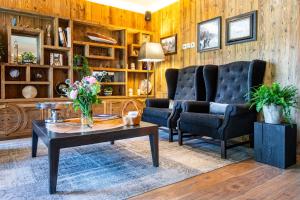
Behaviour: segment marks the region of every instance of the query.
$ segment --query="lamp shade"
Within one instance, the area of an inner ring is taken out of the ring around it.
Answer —
[[[165,57],[161,44],[159,43],[145,42],[147,43],[143,43],[140,49],[139,53],[138,60],[144,62],[160,62],[164,60],[165,58]]]

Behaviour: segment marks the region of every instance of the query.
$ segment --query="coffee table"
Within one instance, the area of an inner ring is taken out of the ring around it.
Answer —
[[[37,152],[38,138],[40,138],[48,148],[49,172],[49,193],[51,194],[56,193],[57,180],[60,149],[65,148],[73,147],[98,143],[105,142],[110,142],[118,140],[138,137],[145,136],[149,136],[152,158],[154,168],[159,166],[159,149],[158,145],[159,141],[158,137],[158,127],[157,125],[145,122],[141,122],[139,126],[124,126],[108,130],[95,131],[91,132],[67,133],[59,133],[53,132],[48,130],[44,121],[33,121],[32,126],[32,157],[36,157]]]

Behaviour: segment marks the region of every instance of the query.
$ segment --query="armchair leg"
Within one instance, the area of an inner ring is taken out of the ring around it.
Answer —
[[[222,159],[226,159],[227,157],[226,141],[227,140],[222,140],[221,143],[221,157]]]
[[[174,136],[173,129],[172,128],[169,128],[169,142],[173,142],[173,134]]]
[[[183,144],[183,135],[181,134],[183,134],[179,128],[178,130],[178,143],[181,147]]]
[[[253,133],[249,135],[250,148],[254,148],[254,134]]]

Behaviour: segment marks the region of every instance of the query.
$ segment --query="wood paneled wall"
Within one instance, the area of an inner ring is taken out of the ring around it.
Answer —
[[[259,59],[265,60],[268,64],[265,79],[266,84],[275,81],[285,84],[293,84],[297,86],[300,94],[300,0],[204,0],[178,0],[180,1],[153,14],[161,17],[159,23],[159,31],[161,35],[179,33],[179,38],[178,47],[181,48],[181,44],[189,42],[197,42],[196,29],[198,23],[218,16],[222,16],[222,49],[203,53],[197,53],[197,49],[179,50],[179,53],[168,58],[158,69],[162,73],[169,67],[179,67],[197,64],[225,64],[233,61]],[[254,10],[258,10],[258,41],[228,46],[225,46],[225,19],[234,16]],[[162,97],[166,96],[166,86],[162,85],[157,88],[157,93]],[[300,128],[300,114],[296,111],[294,118]],[[159,76],[156,82],[163,82],[164,76]],[[169,24],[178,24],[173,26]]]
[[[0,7],[22,10],[31,12],[35,12],[40,14],[51,15],[81,20],[89,20],[95,22],[97,22],[130,28],[152,31],[151,22],[145,22],[143,14],[136,13],[108,6],[101,5],[83,0],[0,0]]]

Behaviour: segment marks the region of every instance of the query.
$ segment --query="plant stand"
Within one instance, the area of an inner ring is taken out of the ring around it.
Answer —
[[[292,165],[296,164],[297,134],[297,125],[281,124],[271,124],[259,122],[255,122],[254,133],[254,143],[255,159],[256,161],[271,165],[280,168],[284,169]]]

